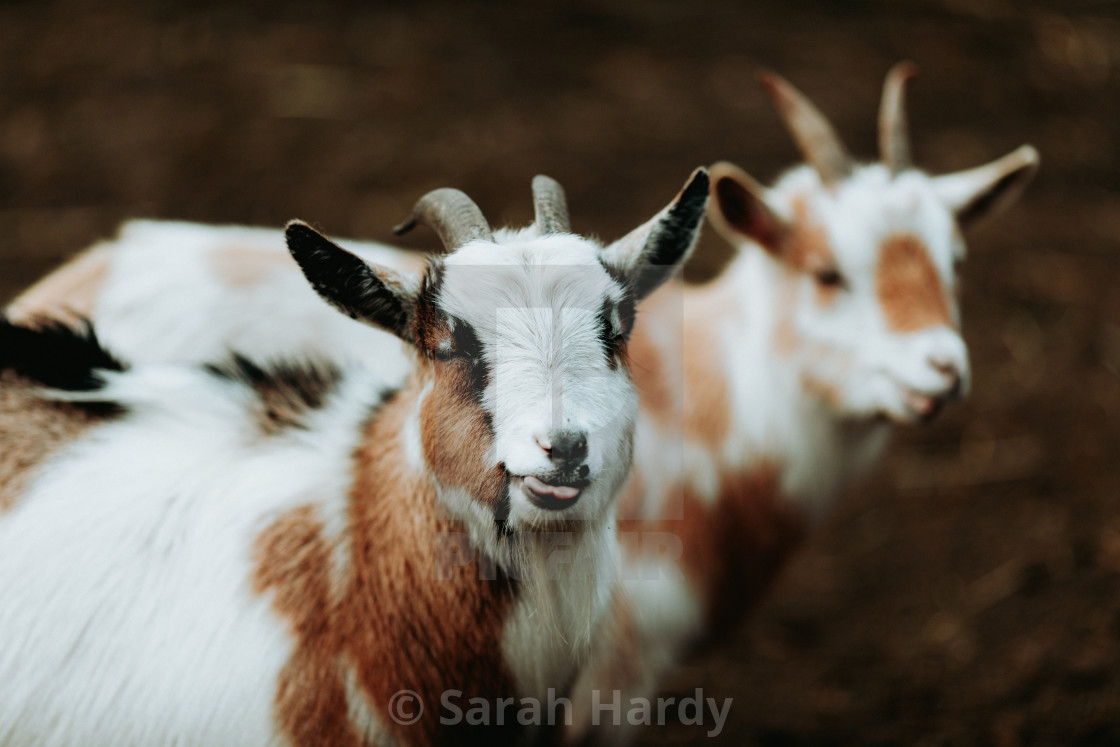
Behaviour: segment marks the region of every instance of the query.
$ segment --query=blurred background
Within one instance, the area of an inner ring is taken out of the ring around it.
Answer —
[[[1040,148],[1043,168],[1019,204],[971,234],[964,293],[965,330],[975,369],[974,395],[930,427],[900,432],[886,464],[848,493],[785,575],[776,592],[735,641],[682,673],[669,689],[735,699],[721,740],[730,744],[1116,744],[1120,742],[1120,145],[1120,3],[1093,0],[1046,4],[1005,0],[714,1],[634,0],[543,2],[3,2],[0,13],[0,301],[131,216],[276,226],[298,215],[337,235],[383,240],[422,192],[453,185],[474,196],[494,224],[529,222],[531,175],[546,172],[567,186],[575,230],[612,239],[648,218],[671,198],[694,166],[729,158],[766,182],[797,161],[796,150],[754,81],[765,66],[785,74],[825,110],[857,156],[874,157],[876,109],[884,73],[899,58],[919,64],[909,103],[915,159],[934,174],[979,165],[1028,142]],[[710,230],[689,273],[699,279],[717,272],[727,250]],[[704,742],[703,729],[672,725],[645,733],[647,744]],[[407,236],[411,246],[435,248],[427,232]]]

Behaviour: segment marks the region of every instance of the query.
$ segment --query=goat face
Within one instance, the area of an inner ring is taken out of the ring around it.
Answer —
[[[775,346],[779,355],[793,360],[803,385],[844,417],[860,418],[883,415],[900,422],[930,419],[944,403],[967,392],[969,380],[967,349],[960,332],[957,272],[966,255],[961,229],[1015,199],[1037,168],[1037,153],[1028,145],[985,167],[935,178],[910,167],[900,120],[901,85],[912,72],[901,64],[888,77],[882,115],[884,163],[861,166],[851,161],[820,113],[786,82],[771,75],[765,81],[811,164],[794,169],[768,191],[731,163],[712,167],[713,200],[708,216],[727,240],[749,251],[761,246],[776,262]]]
[[[328,300],[351,315],[395,332],[418,349],[417,374],[424,382],[417,429],[424,460],[453,511],[512,531],[604,518],[629,470],[637,397],[626,362],[626,347],[637,303],[685,260],[695,243],[708,194],[707,174],[699,170],[676,200],[650,222],[608,248],[566,232],[544,233],[538,228],[489,235],[488,229],[458,231],[468,239],[446,256],[432,259],[423,278],[408,278],[359,260],[299,223],[288,228],[289,245],[311,282]]]
[[[454,426],[447,420],[465,417],[488,425],[489,465],[502,465],[508,478],[501,507],[511,527],[601,516],[627,473],[630,461],[630,442],[637,397],[623,359],[627,333],[617,309],[634,302],[625,286],[610,275],[600,260],[601,247],[572,235],[555,235],[524,242],[469,244],[442,261],[422,344],[438,382],[469,382],[469,394],[456,387],[458,406],[440,406],[431,423],[441,430]],[[434,395],[431,402],[447,402],[447,398]]]

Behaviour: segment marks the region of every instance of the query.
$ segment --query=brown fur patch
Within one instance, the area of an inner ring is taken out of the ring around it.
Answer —
[[[451,727],[439,724],[440,694],[450,688],[462,690],[465,697],[511,697],[514,687],[501,654],[502,626],[514,599],[516,584],[499,572],[495,574],[486,560],[460,554],[469,548],[463,528],[444,514],[429,478],[409,470],[399,436],[417,401],[415,386],[387,404],[369,426],[355,457],[355,476],[348,512],[349,563],[344,572],[331,568],[332,543],[324,537],[322,522],[309,507],[293,509],[257,538],[255,583],[259,591],[272,590],[276,610],[290,622],[297,649],[281,675],[274,712],[281,728],[296,746],[357,744],[360,738],[346,716],[345,671],[349,667],[365,698],[386,728],[394,728],[402,742],[417,744],[516,741],[516,729],[499,732],[472,726]],[[418,692],[425,705],[423,717],[413,726],[396,726],[386,711],[393,695],[404,688]],[[342,593],[332,593],[331,576],[343,574]]]
[[[824,227],[810,216],[807,202],[804,197],[799,196],[793,199],[793,208],[795,219],[789,230],[784,236],[781,249],[783,259],[791,266],[803,272],[813,273],[836,266],[836,262],[827,232]]]
[[[32,387],[12,372],[2,372],[0,376],[0,475],[0,514],[12,508],[34,478],[40,465],[63,447],[79,438],[91,427],[106,420],[106,416],[96,414],[86,409],[63,403],[47,402],[32,394]]]
[[[634,519],[642,517],[643,503],[646,498],[646,485],[638,470],[632,470],[622,489],[616,516],[621,519]]]
[[[331,608],[331,546],[325,537],[323,524],[314,506],[308,505],[289,510],[264,531],[256,540],[254,588],[258,593],[273,590],[273,608],[289,620],[296,643],[295,651],[280,673],[275,705],[287,735],[299,747],[314,745],[361,745],[361,740],[350,722],[346,688],[342,678],[337,625],[342,622],[341,610]]]
[[[502,466],[487,468],[483,457],[492,447],[493,436],[488,417],[476,400],[470,394],[470,377],[464,361],[438,362],[433,366],[436,382],[421,408],[420,426],[425,457],[435,476],[443,485],[460,487],[479,498],[493,496],[495,502],[500,498],[505,487],[506,474]]]
[[[666,428],[679,428],[682,416],[681,386],[669,377],[670,366],[679,365],[679,361],[668,361],[664,359],[664,353],[654,341],[653,332],[649,325],[638,324],[627,345],[626,356],[635,385],[640,395],[642,412],[660,426]],[[662,297],[663,289],[656,292],[647,300],[646,304],[656,304]],[[651,314],[656,317],[659,313],[655,311]]]
[[[206,256],[206,264],[215,277],[227,285],[234,288],[251,287],[262,283],[275,268],[287,266],[294,270],[298,267],[290,254],[268,247],[260,247],[232,244],[210,250]]]
[[[724,342],[719,335],[720,325],[726,322],[729,314],[734,314],[739,307],[719,294],[697,293],[686,300],[688,312],[684,336],[683,359],[685,385],[684,390],[684,434],[688,439],[713,447],[720,445],[730,433],[732,423],[730,394],[726,378],[727,366],[725,360]]]
[[[825,307],[832,305],[836,298],[840,289],[840,285],[836,284],[830,285],[825,285],[818,282],[815,286],[815,299],[818,306]]]
[[[423,290],[415,306],[412,334],[421,350],[431,353],[440,349],[442,344],[453,339],[452,331],[446,319],[436,307],[436,297],[439,293],[443,280],[443,269],[438,260],[432,260],[425,273],[422,284]]]
[[[795,219],[788,231],[784,236],[781,248],[782,256],[788,266],[798,272],[814,276],[828,270],[835,270],[837,265],[827,232],[824,227],[810,216],[807,200],[799,195],[793,201]],[[827,307],[833,303],[840,289],[839,285],[829,285],[815,282],[814,298],[818,306]]]
[[[664,352],[653,341],[654,334],[666,332],[647,324],[638,324],[629,343],[627,357],[639,393],[641,410],[663,428],[682,432],[685,437],[707,445],[715,445],[725,439],[731,428],[730,396],[722,362],[724,357],[718,324],[728,319],[728,315],[737,313],[738,308],[727,295],[735,291],[728,284],[717,290],[708,288],[698,292],[684,287],[684,310],[673,310],[671,304],[678,303],[682,288],[679,284],[670,283],[652,295],[640,309],[640,313],[656,319],[662,325],[667,324],[674,314],[679,318],[683,315],[680,347]],[[683,376],[683,386],[671,372],[680,371]]]
[[[680,563],[705,602],[707,621],[704,632],[708,640],[715,641],[729,633],[763,597],[788,559],[801,543],[807,528],[806,518],[801,510],[784,499],[779,493],[778,470],[774,465],[764,465],[746,473],[723,476],[717,500],[709,505],[684,488],[684,518],[619,522],[619,532],[660,532],[676,534],[684,547]]]
[[[939,274],[930,257],[928,250],[919,237],[908,234],[899,234],[889,238],[882,244],[876,272],[877,293],[889,330],[900,333],[908,333],[939,325],[953,326],[947,297]]]
[[[788,316],[782,316],[775,329],[774,338],[774,348],[777,353],[784,355],[789,355],[795,351],[800,341],[800,339],[795,330],[792,318]]]
[[[32,327],[36,318],[49,318],[71,323],[92,317],[96,302],[106,282],[111,262],[111,253],[107,246],[97,246],[86,251],[45,277],[14,300],[6,311],[7,318],[16,323],[26,323]]]
[[[795,327],[795,313],[797,301],[797,277],[791,273],[784,273],[777,294],[776,325],[774,330],[773,345],[776,352],[783,356],[791,355],[801,346],[802,341]]]

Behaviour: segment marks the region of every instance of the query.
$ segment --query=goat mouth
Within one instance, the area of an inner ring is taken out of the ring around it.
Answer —
[[[903,399],[905,407],[919,422],[926,423],[930,422],[937,416],[947,400],[945,396],[937,396],[925,394],[909,389],[903,389]]]
[[[577,502],[588,482],[586,480],[574,483],[549,483],[536,476],[526,475],[521,478],[523,491],[533,505],[539,508],[547,510],[558,511],[569,508]]]

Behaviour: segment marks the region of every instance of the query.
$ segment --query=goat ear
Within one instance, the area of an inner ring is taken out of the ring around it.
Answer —
[[[788,230],[788,225],[769,205],[766,199],[766,189],[739,167],[728,162],[718,162],[711,167],[712,181],[712,199],[708,212],[708,217],[714,228],[731,244],[739,246],[748,241],[755,242],[772,254],[779,254],[782,239]]]
[[[286,226],[285,235],[289,250],[315,291],[332,305],[352,318],[386,330],[406,341],[415,343],[412,323],[420,286],[419,279],[381,266],[370,264],[334,243],[302,221],[292,221]]]
[[[709,192],[709,180],[707,170],[698,167],[692,174],[686,184],[673,201],[652,219],[601,251],[601,261],[613,273],[621,275],[634,292],[638,301],[646,297],[667,280],[686,261],[697,242]]]
[[[1011,153],[986,165],[933,178],[934,191],[956,216],[958,223],[963,227],[968,227],[987,215],[996,213],[1009,206],[1016,200],[1033,177],[1039,166],[1039,153],[1032,146],[1024,145]]]

